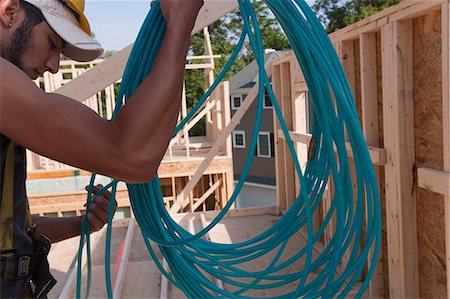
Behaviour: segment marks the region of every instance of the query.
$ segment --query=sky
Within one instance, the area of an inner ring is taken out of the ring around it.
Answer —
[[[150,9],[150,0],[86,0],[85,5],[85,13],[90,23],[92,32],[94,33],[96,38],[102,45],[105,50],[119,51],[134,42],[145,18]],[[308,3],[313,2],[312,0],[307,0]]]
[[[97,39],[102,45],[105,50],[114,50],[118,51],[134,42],[145,18],[150,9],[150,1],[136,0],[87,0],[85,3],[85,13],[90,23],[91,29]]]

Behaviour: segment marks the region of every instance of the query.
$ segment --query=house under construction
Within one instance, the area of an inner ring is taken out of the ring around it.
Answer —
[[[381,196],[383,225],[382,251],[375,274],[366,293],[369,298],[389,297],[394,298],[431,298],[450,297],[450,236],[450,4],[450,0],[405,0],[399,4],[331,34],[330,38],[342,63],[355,99],[359,118],[375,169]],[[257,87],[253,88],[230,120],[228,85],[224,83],[209,100],[198,118],[207,117],[207,134],[205,138],[189,138],[187,133],[193,124],[174,139],[159,172],[165,193],[165,201],[175,220],[193,234],[211,222],[219,211],[209,211],[207,198],[212,198],[215,210],[222,208],[233,190],[233,180],[230,135],[256,97]],[[169,283],[155,266],[145,247],[140,230],[133,218],[116,221],[113,226],[112,260],[114,297],[135,298],[149,297],[180,298],[184,295]],[[256,235],[274,224],[293,204],[300,187],[279,123],[275,122],[275,143],[277,205],[269,207],[231,210],[221,223],[208,233],[208,239],[218,243],[237,243]],[[307,130],[306,104],[308,88],[294,54],[290,53],[273,60],[270,70],[272,83],[302,164],[306,165],[311,137]],[[85,102],[98,102],[98,97],[111,97],[112,90],[102,91],[119,80],[131,50],[130,46],[70,81],[53,87],[55,91]],[[50,292],[50,297],[74,297],[76,278],[76,255],[79,241],[75,238],[54,245],[49,257],[51,267],[59,284]],[[30,197],[31,213],[56,213],[60,215],[73,210],[78,214],[83,210],[84,191],[57,197],[40,195]],[[96,298],[107,297],[104,280],[104,251],[105,229],[93,234],[92,254],[94,279],[90,296]],[[228,0],[206,0],[194,31],[199,31],[223,15],[237,7],[237,2]],[[30,178],[42,178],[81,174],[80,170],[51,166],[56,170],[43,169],[43,158],[31,156]],[[335,190],[331,181],[317,211],[313,216],[315,224],[320,224],[330,207]],[[329,243],[335,231],[332,220],[322,237],[314,246],[315,254],[320,254]],[[304,230],[300,230],[292,239],[292,249],[303,248],[308,241]],[[205,52],[206,83],[212,82],[213,55]],[[126,191],[119,191],[119,207],[127,205]],[[262,297],[278,295],[271,289],[250,295]],[[225,289],[230,288],[225,282],[216,281],[217,285]],[[340,263],[340,268],[346,267],[345,257]],[[258,267],[257,262],[246,267]],[[113,111],[107,105],[104,111]]]

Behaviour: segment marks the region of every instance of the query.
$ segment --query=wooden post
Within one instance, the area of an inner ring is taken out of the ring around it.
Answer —
[[[355,56],[355,44],[353,40],[345,40],[340,43],[339,50],[339,54],[342,64],[345,73],[353,96],[354,100],[356,99],[356,69],[355,60],[357,59]],[[355,165],[353,157],[349,157],[350,176],[352,181],[353,191],[353,203],[356,207],[357,199],[357,194],[358,190],[357,185],[357,179]],[[355,242],[351,241],[353,242],[343,256],[341,261],[341,265],[343,270],[348,266],[348,262]],[[347,131],[345,131],[345,140],[349,142],[349,136]],[[356,107],[356,101],[355,104]]]
[[[223,97],[220,101],[222,107],[222,111],[223,119],[222,128],[226,128],[230,122],[231,118],[230,103],[229,101],[230,97],[229,88],[229,84],[228,80],[221,83],[221,87],[223,91]],[[223,196],[221,200],[222,208],[226,205],[234,190],[234,170],[231,166],[230,170],[223,174],[222,179],[223,177],[223,184],[221,189],[226,189]],[[229,135],[225,142],[224,148],[223,152],[227,157],[232,158],[232,142],[231,135]]]
[[[450,42],[449,38],[450,32],[450,0],[446,0],[441,6],[442,20],[442,83],[443,93],[442,91],[443,99],[443,131],[444,163],[444,171],[450,172],[450,95]],[[447,285],[447,297],[450,298],[450,195],[444,197],[445,203],[445,224],[446,246]]]
[[[345,40],[347,41],[342,41],[339,47],[339,51],[340,51],[339,55],[345,72],[351,89],[355,96],[356,84],[356,80],[355,76],[356,72],[355,59],[355,49],[353,40]]]
[[[375,147],[379,147],[378,105],[377,74],[377,50],[376,33],[371,32],[369,33],[360,34],[360,50],[361,72],[361,85],[362,107],[362,126],[367,145]],[[383,275],[383,265],[379,260],[374,275],[369,286],[368,292],[369,298],[381,298],[384,296]],[[379,187],[380,177],[380,168],[375,166],[375,173]],[[373,253],[371,249],[367,263],[369,266],[372,261],[371,257]]]
[[[113,294],[113,298],[118,299],[122,297],[123,286],[124,286],[129,258],[135,227],[135,222],[132,217],[129,220],[124,246],[124,249],[120,258],[120,264],[118,272],[115,283]]]
[[[214,66],[214,60],[212,57],[213,54],[211,41],[209,32],[207,27],[203,28],[204,38],[204,44],[205,48],[204,55],[207,56],[211,56],[210,58],[206,58],[204,62]],[[204,87],[206,91],[209,87],[213,84],[214,80],[214,68],[209,68],[204,70],[204,83],[205,81]],[[212,141],[216,139],[211,136],[213,129],[214,124],[212,118],[211,112],[208,112],[205,119],[206,123],[206,136],[210,137]]]
[[[418,263],[416,207],[414,187],[414,163],[415,159],[414,138],[413,66],[413,35],[412,20],[390,22],[382,27],[382,54],[383,76],[383,91],[384,141],[387,157],[387,163],[385,168],[386,180],[386,210],[389,276],[390,297],[395,298],[414,298],[419,297]]]
[[[189,148],[190,141],[189,136],[189,132],[185,126],[183,129],[183,138],[179,140],[181,140],[182,141],[186,151],[186,155],[188,159],[190,156],[190,146]],[[181,113],[183,119],[186,118],[187,114],[187,102],[186,95],[185,82],[183,82],[182,98]]]
[[[222,97],[220,101],[222,113],[222,129],[225,128],[230,121],[231,117],[230,106],[229,98],[230,100],[229,85],[229,81],[225,81],[220,85],[222,92]],[[231,134],[226,141],[225,146],[224,144],[223,154],[227,156],[227,157],[231,157],[232,155],[232,145]]]
[[[278,99],[281,105],[284,119],[289,130],[292,131],[293,127],[293,123],[292,102],[291,84],[290,61],[285,63],[281,64],[281,98]],[[286,208],[289,209],[292,205],[296,199],[295,186],[295,169],[293,165],[293,161],[286,141],[283,141],[284,171],[285,180],[286,198]]]
[[[277,206],[278,210],[286,210],[287,207],[286,202],[286,196],[285,181],[284,172],[285,172],[283,144],[284,141],[279,136],[280,125],[276,117],[274,117],[274,128],[275,150],[276,168],[275,166],[276,178],[276,186]],[[272,73],[272,82],[275,95],[277,99],[281,99],[281,64],[277,64],[273,66]],[[280,105],[280,106],[282,110],[282,105]]]

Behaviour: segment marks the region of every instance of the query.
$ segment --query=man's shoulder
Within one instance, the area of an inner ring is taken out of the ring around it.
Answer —
[[[2,57],[0,57],[0,74],[2,74],[1,78],[2,77],[10,77],[8,76],[3,76],[4,73],[5,75],[4,71],[7,72],[8,75],[17,75],[24,78],[28,78],[28,81],[31,81],[29,77],[27,77],[25,73],[18,67],[6,59]]]
[[[8,92],[9,94],[22,93],[27,90],[34,89],[38,89],[36,85],[27,74],[18,67],[9,61],[3,58],[0,58],[0,92],[2,96],[6,96],[3,92]]]

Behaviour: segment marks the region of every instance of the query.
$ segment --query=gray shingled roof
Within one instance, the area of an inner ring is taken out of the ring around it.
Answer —
[[[229,82],[230,82],[230,93],[238,93],[243,89],[250,89],[256,84],[255,80],[258,72],[258,66],[256,60],[254,60],[248,65],[238,73],[231,78]],[[279,51],[268,53],[264,55],[265,63],[286,53],[285,51]]]

